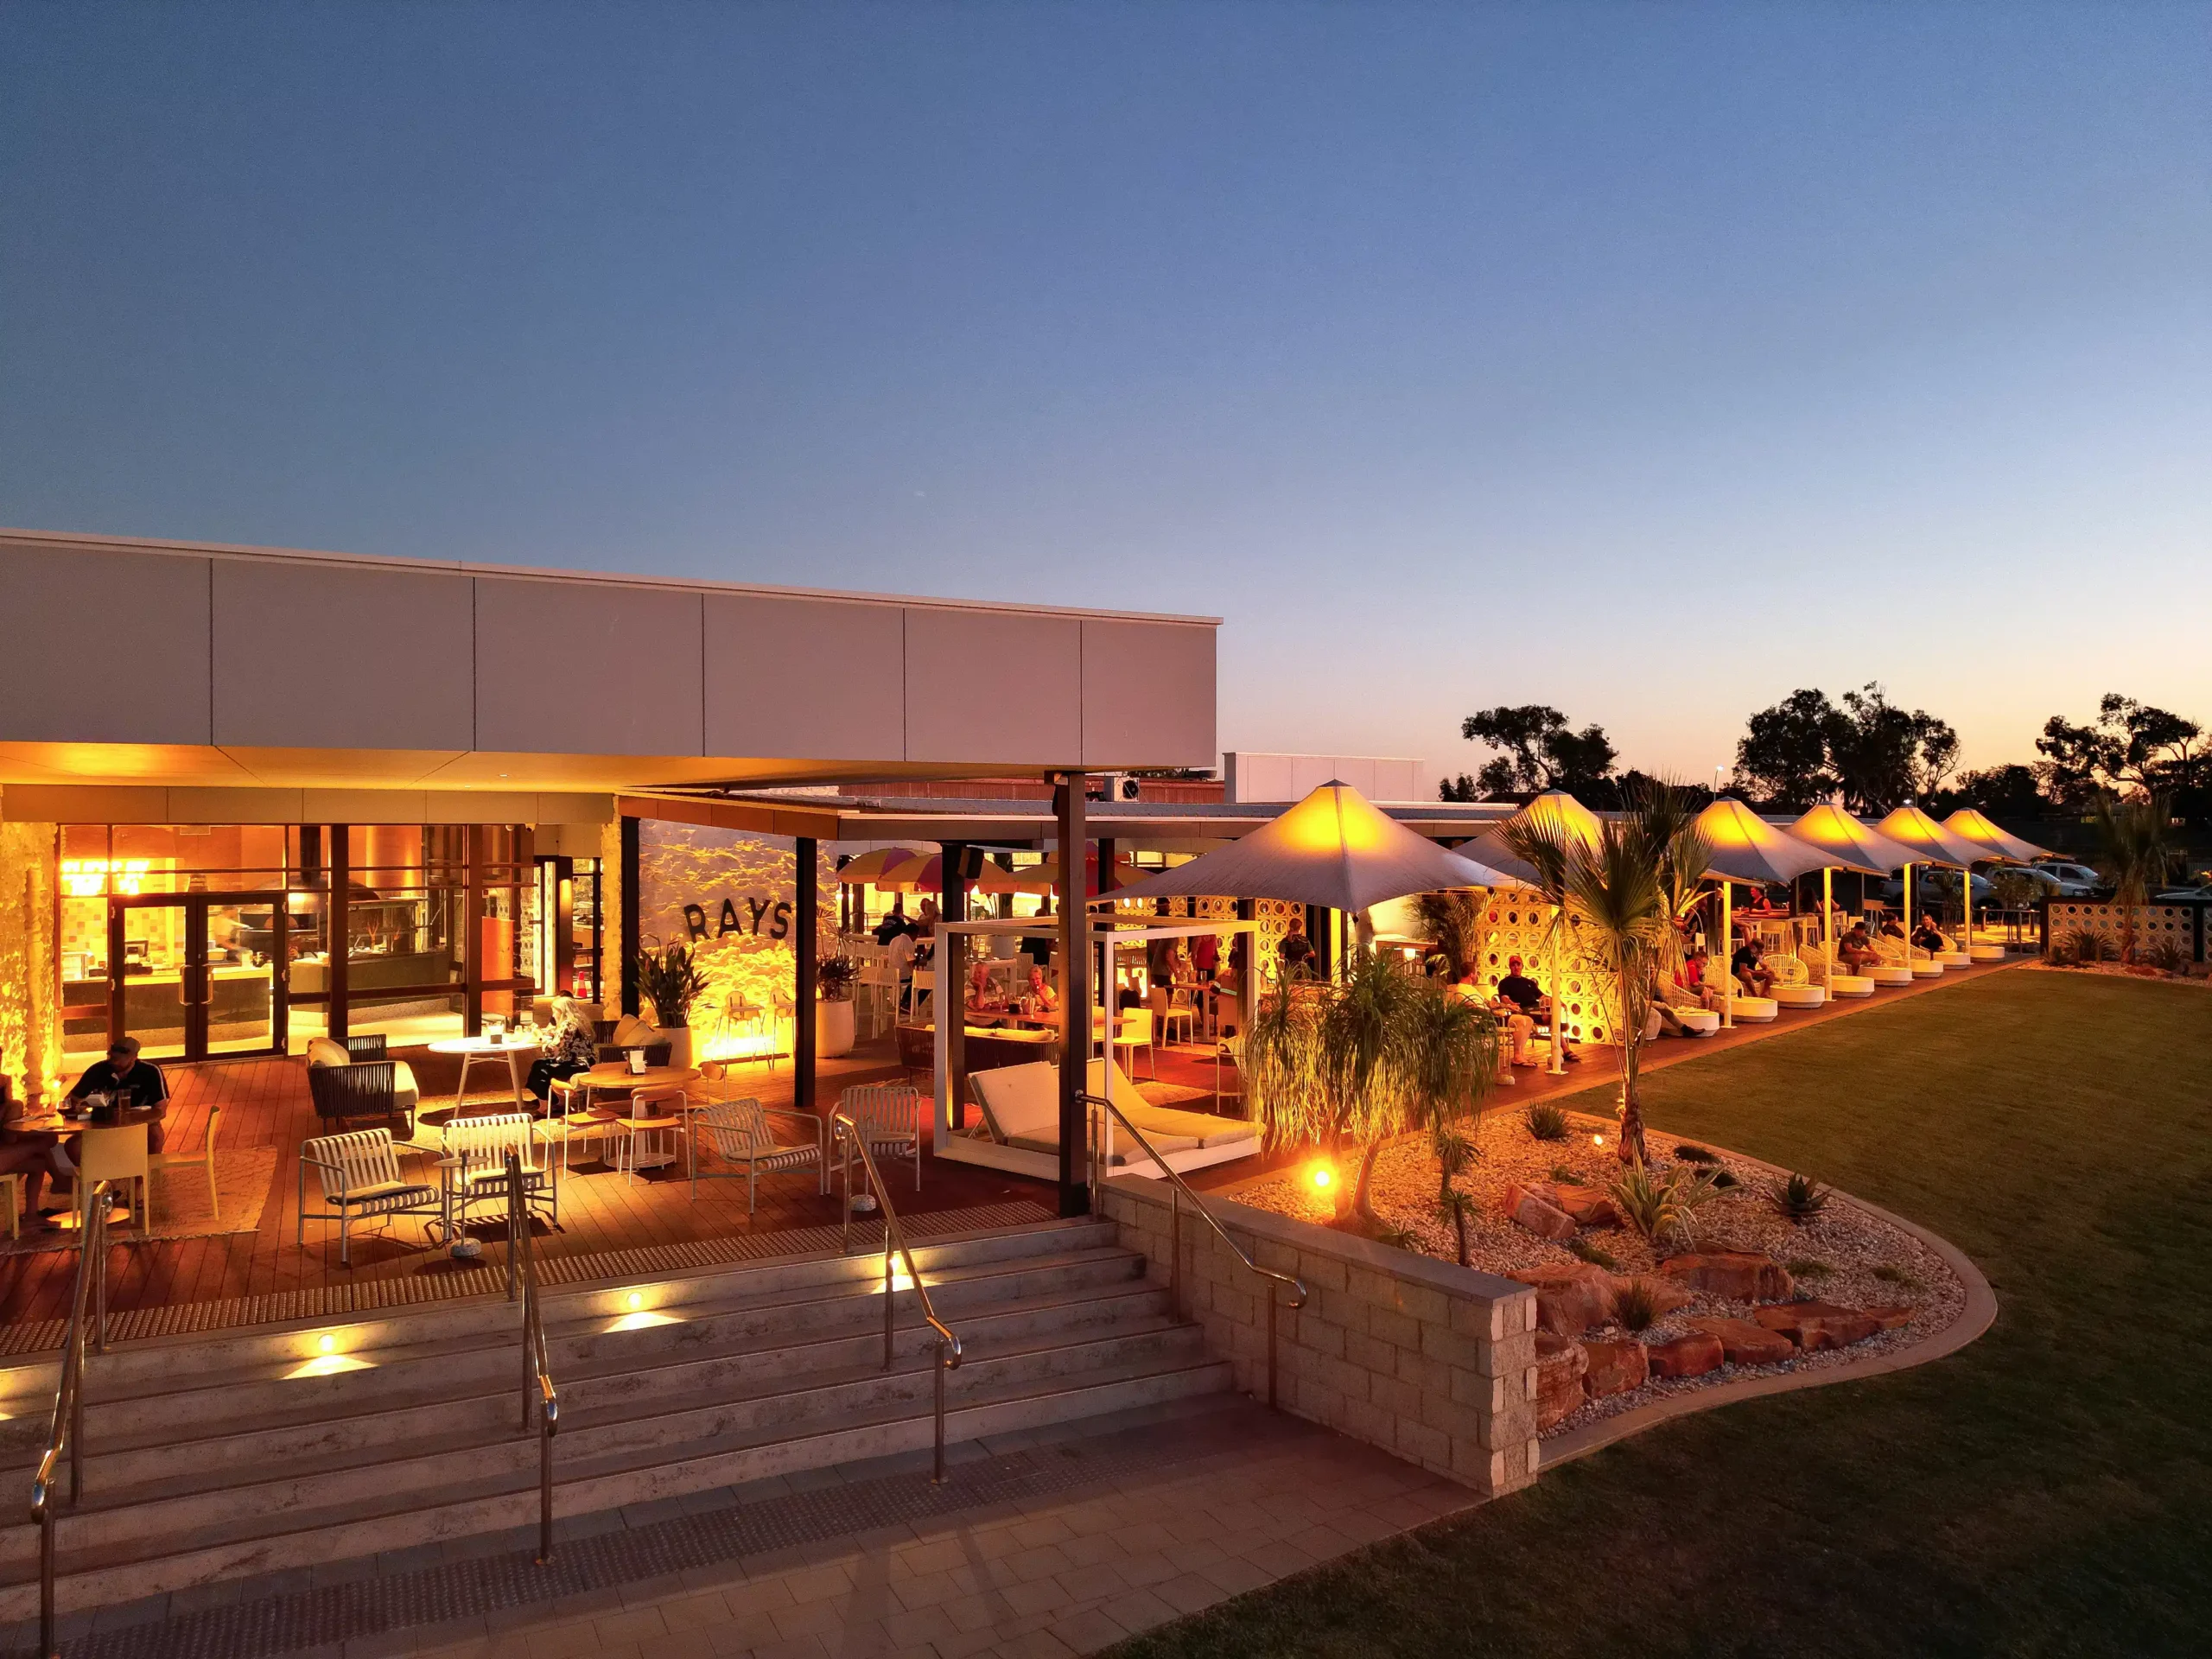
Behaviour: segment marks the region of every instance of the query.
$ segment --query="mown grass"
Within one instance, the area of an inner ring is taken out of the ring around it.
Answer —
[[[1660,1132],[1740,1149],[1859,1194],[1931,1227],[1974,1258],[2000,1303],[1996,1325],[1959,1355],[1900,1374],[1737,1405],[1672,1423],[1548,1474],[1532,1490],[1129,1641],[1121,1659],[1208,1656],[1675,1655],[2204,1654],[2212,1651],[2212,995],[2193,987],[2020,970],[1987,977],[1653,1074],[1647,1108]]]

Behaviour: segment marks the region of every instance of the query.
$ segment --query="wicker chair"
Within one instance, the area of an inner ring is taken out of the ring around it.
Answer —
[[[388,1059],[359,1061],[346,1065],[309,1065],[308,1077],[316,1116],[343,1129],[354,1119],[399,1121],[408,1136],[412,1138],[414,1100],[400,1091],[400,1063]]]
[[[755,1212],[759,1175],[812,1169],[817,1173],[817,1192],[828,1192],[828,1161],[824,1154],[827,1124],[814,1113],[791,1109],[763,1109],[756,1099],[744,1098],[713,1103],[690,1114],[690,1165],[693,1201],[696,1203],[701,1179],[743,1179],[747,1182],[747,1216]],[[803,1124],[810,1138],[804,1142],[780,1143],[775,1139],[771,1121],[776,1117]],[[726,1168],[701,1173],[700,1144],[702,1141]]]
[[[920,1134],[918,1126],[921,1101],[918,1090],[903,1084],[857,1085],[842,1091],[839,1110],[852,1116],[870,1154],[880,1159],[885,1154],[912,1160],[917,1192],[921,1189]],[[834,1134],[840,1136],[845,1132],[840,1128]]]
[[[442,1214],[438,1192],[429,1185],[405,1181],[400,1171],[397,1150],[389,1130],[379,1128],[306,1140],[302,1145],[298,1172],[297,1217],[302,1225],[308,1220],[337,1220],[340,1226],[340,1264],[350,1268],[350,1226],[356,1218],[403,1214],[434,1217]],[[308,1172],[315,1171],[327,1210],[313,1213],[306,1210]]]

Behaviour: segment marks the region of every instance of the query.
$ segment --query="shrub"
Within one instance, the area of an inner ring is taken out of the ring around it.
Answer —
[[[1612,1301],[1612,1313],[1615,1322],[1630,1332],[1640,1332],[1649,1328],[1660,1317],[1657,1300],[1649,1282],[1640,1278],[1629,1280],[1616,1289]]]
[[[1579,1235],[1567,1241],[1567,1249],[1581,1260],[1610,1271],[1616,1269],[1618,1264],[1616,1257],[1592,1240]]]
[[[1567,1139],[1570,1132],[1570,1126],[1565,1111],[1556,1105],[1546,1103],[1535,1103],[1524,1110],[1524,1122],[1532,1138],[1542,1141],[1560,1141]]]
[[[1679,1160],[1700,1165],[1717,1165],[1719,1161],[1718,1154],[1705,1147],[1692,1144],[1681,1144],[1675,1147],[1675,1155]]]
[[[1711,1172],[1707,1178],[1715,1190],[1726,1190],[1739,1185],[1738,1178],[1727,1170],[1717,1168]]]
[[[2067,952],[2072,961],[2080,965],[2092,965],[2106,961],[2109,955],[2109,944],[2102,931],[2095,928],[2083,927],[2074,931],[2067,943]]]
[[[1562,1164],[1553,1166],[1549,1172],[1549,1179],[1557,1184],[1574,1185],[1582,1185],[1584,1178],[1580,1172]]]
[[[1418,1254],[1421,1253],[1419,1236],[1410,1229],[1388,1224],[1376,1227],[1374,1236],[1376,1242],[1388,1247]]]
[[[1628,1170],[1609,1189],[1612,1200],[1628,1225],[1655,1245],[1670,1237],[1693,1248],[1696,1243],[1694,1213],[1718,1190],[1710,1174],[1694,1174],[1687,1169],[1675,1169],[1662,1178],[1641,1165]]]
[[[1916,1276],[1892,1264],[1883,1264],[1872,1269],[1872,1276],[1884,1281],[1911,1288],[1918,1288],[1921,1283]]]
[[[1785,1263],[1786,1269],[1794,1278],[1800,1279],[1826,1277],[1834,1271],[1827,1263],[1814,1259],[1802,1258],[1792,1260]]]
[[[1794,1224],[1802,1225],[1817,1218],[1826,1208],[1831,1195],[1828,1189],[1800,1173],[1769,1182],[1764,1192],[1768,1203],[1777,1213]]]
[[[2179,974],[2184,972],[2188,959],[2178,941],[2171,938],[2161,938],[2150,945],[2145,953],[2145,958],[2151,964],[2169,974]]]

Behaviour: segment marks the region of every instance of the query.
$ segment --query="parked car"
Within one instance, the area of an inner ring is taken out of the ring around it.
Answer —
[[[2192,887],[2171,889],[2160,892],[2154,896],[2158,901],[2197,900],[2212,900],[2212,882]]]
[[[2075,861],[2055,858],[2037,861],[2031,868],[2052,877],[2058,883],[2057,898],[2081,898],[2091,896],[2104,886],[2103,878],[2093,868]]]

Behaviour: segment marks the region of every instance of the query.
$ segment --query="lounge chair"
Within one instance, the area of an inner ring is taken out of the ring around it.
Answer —
[[[823,1154],[828,1123],[816,1114],[792,1109],[765,1109],[755,1099],[745,1098],[715,1103],[690,1114],[691,1198],[696,1204],[701,1179],[744,1179],[747,1185],[747,1214],[754,1214],[760,1174],[813,1170],[820,1193],[828,1192],[827,1161]],[[775,1117],[803,1125],[810,1138],[799,1142],[779,1142],[770,1122]],[[698,1145],[702,1140],[725,1167],[701,1172]]]
[[[1255,1154],[1260,1149],[1260,1124],[1244,1120],[1147,1104],[1117,1065],[1101,1059],[1090,1062],[1090,1086],[1095,1094],[1110,1086],[1112,1101],[1178,1171]],[[1059,1150],[1058,1066],[1040,1061],[970,1074],[969,1083],[984,1116],[979,1131],[1001,1144],[1057,1156]],[[1110,1167],[1140,1174],[1157,1173],[1141,1149],[1116,1124],[1107,1131],[1105,1160]]]
[[[1821,1007],[1827,1000],[1827,989],[1814,979],[1805,961],[1795,954],[1777,952],[1764,956],[1763,960],[1775,976],[1770,988],[1771,998],[1780,1007],[1802,1010]]]
[[[407,1215],[435,1219],[442,1214],[439,1192],[429,1185],[405,1181],[400,1172],[397,1149],[388,1129],[379,1128],[307,1140],[302,1143],[298,1171],[297,1217],[302,1224],[309,1219],[340,1221],[341,1266],[350,1267],[350,1226],[356,1218]],[[315,1213],[306,1210],[308,1171],[315,1171],[328,1210]]]
[[[1719,1014],[1707,1007],[1697,993],[1673,982],[1671,977],[1662,973],[1658,984],[1658,999],[1689,1036],[1707,1038],[1719,1030],[1721,1022]]]
[[[1832,957],[1826,944],[1812,944],[1802,953],[1815,980],[1824,986],[1830,998],[1864,998],[1872,996],[1877,988],[1872,977],[1846,970],[1840,964],[1840,954]]]

